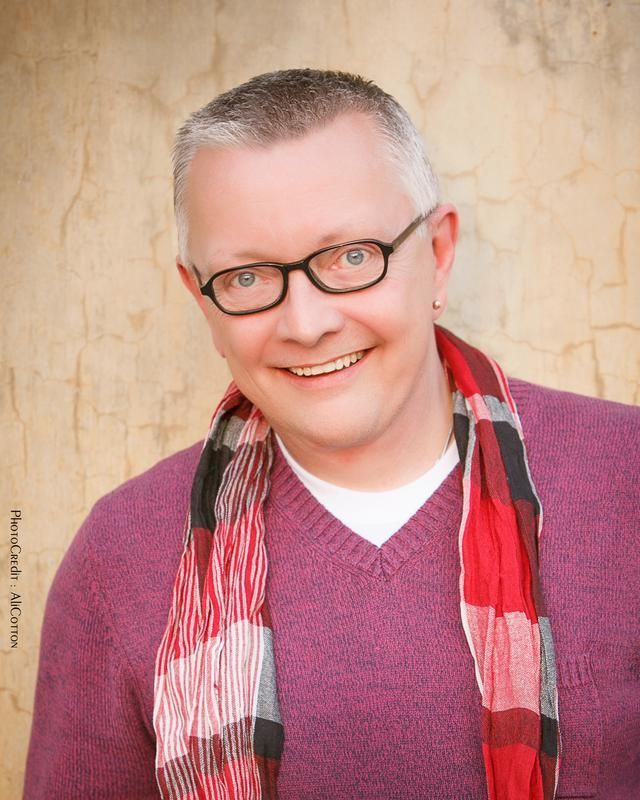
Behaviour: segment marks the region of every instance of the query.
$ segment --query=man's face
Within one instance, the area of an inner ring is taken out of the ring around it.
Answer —
[[[326,450],[357,451],[372,446],[397,446],[419,430],[437,402],[436,386],[442,385],[433,332],[433,301],[437,296],[444,304],[447,274],[453,257],[455,214],[446,208],[433,215],[433,228],[424,222],[421,236],[414,232],[391,256],[387,275],[381,284],[350,294],[327,294],[314,287],[302,271],[290,273],[288,294],[279,306],[248,316],[227,316],[199,293],[191,275],[181,266],[181,273],[206,315],[217,351],[227,359],[232,376],[243,394],[257,405],[294,455]],[[264,148],[200,149],[192,162],[185,201],[189,222],[189,253],[203,281],[222,269],[259,261],[293,262],[326,245],[368,237],[390,242],[418,215],[402,185],[383,153],[379,134],[368,117],[345,114],[318,131]],[[299,376],[291,369],[331,365],[337,359],[355,360],[356,355],[364,354],[357,363],[317,375]]]

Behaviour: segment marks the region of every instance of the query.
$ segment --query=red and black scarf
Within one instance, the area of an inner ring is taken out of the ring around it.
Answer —
[[[184,551],[176,580],[169,619],[156,661],[154,724],[157,737],[156,773],[162,798],[177,800],[201,798],[252,800],[277,798],[278,765],[285,737],[278,707],[271,624],[265,598],[267,563],[262,506],[268,493],[272,457],[270,428],[260,413],[232,383],[215,413],[195,475]],[[538,545],[542,514],[529,471],[517,411],[500,367],[488,357],[441,328],[436,328],[437,345],[451,382],[454,404],[454,431],[463,473],[463,516],[459,535],[461,615],[482,697],[481,741],[490,800],[553,800],[559,765],[559,736],[553,643],[541,591],[538,566]]]

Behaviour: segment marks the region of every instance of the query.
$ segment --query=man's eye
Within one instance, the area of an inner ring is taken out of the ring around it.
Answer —
[[[341,266],[352,267],[357,267],[362,265],[367,260],[367,251],[361,248],[348,250],[343,253],[339,261]]]
[[[232,285],[242,288],[249,288],[255,285],[257,278],[256,274],[253,272],[241,272],[235,274],[232,280]]]

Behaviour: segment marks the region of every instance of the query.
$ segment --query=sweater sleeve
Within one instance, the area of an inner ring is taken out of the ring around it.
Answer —
[[[92,557],[88,533],[91,528],[91,516],[78,534],[60,567],[48,597],[41,642],[41,652],[32,731],[27,765],[24,800],[88,798],[95,800],[122,798],[137,800],[159,797],[154,769],[155,747],[149,721],[145,720],[139,688],[114,624],[113,605],[119,599],[106,597],[100,582],[99,565]]]

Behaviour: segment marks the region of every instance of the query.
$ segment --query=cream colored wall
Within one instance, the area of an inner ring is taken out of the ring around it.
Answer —
[[[133,0],[3,0],[2,7],[0,86],[3,122],[0,128],[2,302],[2,565],[8,564],[9,511],[20,508],[21,573],[15,590],[23,599],[18,648],[10,649],[7,599],[0,610],[1,798],[19,797],[36,672],[39,630],[47,589],[66,546],[94,501],[113,486],[202,435],[210,412],[227,379],[223,365],[214,358],[205,327],[175,274],[169,161],[173,132],[186,115],[220,91],[261,71],[304,65],[359,70],[399,97],[425,132],[446,194],[462,211],[462,237],[446,324],[497,356],[510,373],[553,386],[627,402],[638,402],[638,365],[640,201],[640,7],[636,2],[587,0],[524,2],[461,0],[230,0]],[[3,597],[9,590],[7,570],[2,566]]]

